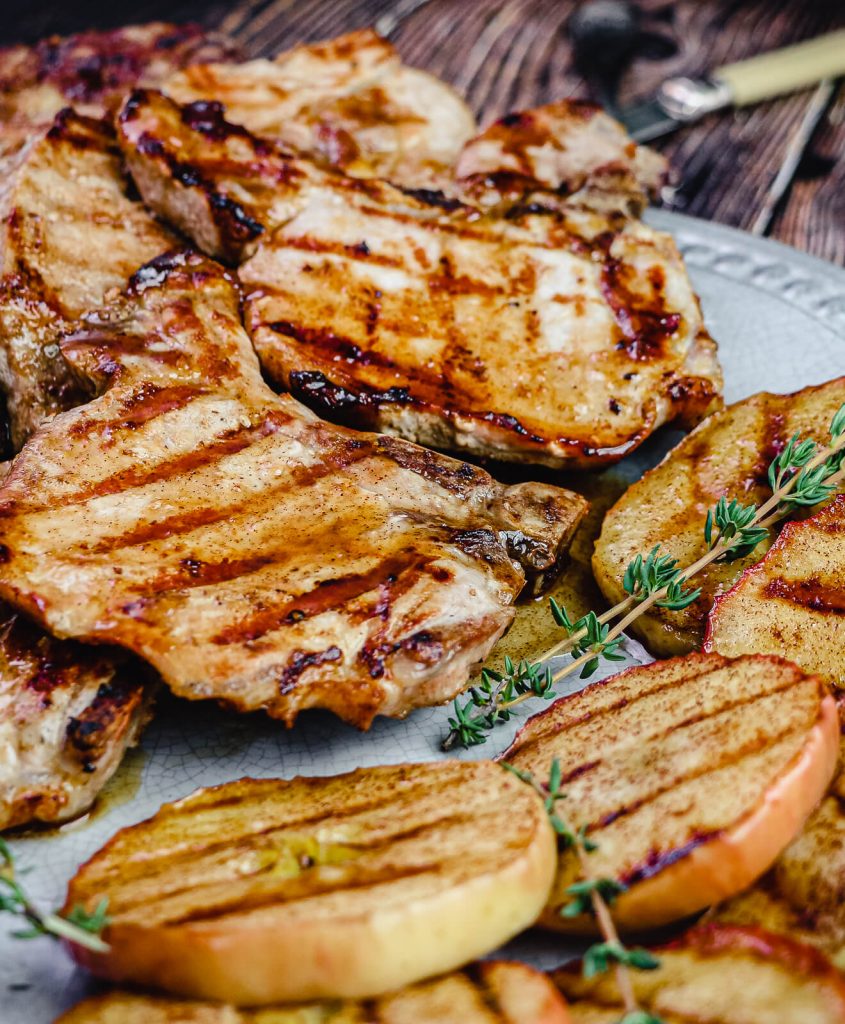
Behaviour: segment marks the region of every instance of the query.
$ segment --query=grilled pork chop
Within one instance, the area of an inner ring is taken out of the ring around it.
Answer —
[[[570,208],[582,207],[599,211],[617,211],[636,216],[642,213],[649,195],[656,196],[668,177],[668,166],[664,157],[647,147],[635,145],[619,123],[591,103],[569,100],[502,117],[465,145],[455,167],[455,186],[466,201],[486,207],[500,203],[527,202],[534,191],[540,205],[552,203],[552,194]]]
[[[43,823],[68,820],[86,811],[120,763],[125,749],[133,745],[146,720],[153,688],[147,672],[131,663],[124,654],[101,647],[95,650],[71,641],[60,641],[45,633],[5,604],[0,602],[0,830],[37,821]],[[5,477],[10,465],[0,463],[0,475]]]
[[[483,657],[513,617],[512,604],[527,579],[552,573],[586,505],[578,495],[546,485],[523,484],[505,489],[484,472],[396,439],[353,432],[323,423],[288,396],[277,397],[264,383],[249,340],[241,325],[235,282],[218,265],[184,252],[157,260],[139,270],[123,300],[86,320],[86,328],[61,342],[65,357],[102,395],[43,426],[21,451],[0,494],[0,539],[7,553],[0,592],[60,636],[124,645],[151,661],[176,693],[193,698],[217,698],[243,710],[262,708],[290,723],[303,707],[323,706],[364,727],[378,714],[402,715],[414,706],[444,701],[464,687],[472,663]]]
[[[746,504],[762,502],[772,495],[766,474],[770,463],[796,432],[825,443],[829,426],[845,395],[845,377],[789,395],[756,394],[707,419],[667,455],[663,462],[632,485],[607,515],[595,551],[593,566],[596,581],[612,605],[626,597],[622,584],[626,567],[637,554],[645,555],[657,544],[683,566],[691,565],[707,552],[704,530],[707,511],[723,496]],[[762,542],[750,556],[731,563],[714,563],[696,575],[694,583],[703,594],[682,612],[652,607],[631,626],[657,657],[669,656],[700,648],[704,638],[706,619],[718,594],[730,588],[747,567],[761,559],[769,542]],[[774,646],[743,648],[747,650],[775,650]]]
[[[219,35],[210,34],[197,25],[178,26],[159,22],[102,32],[88,31],[65,37],[51,36],[32,46],[19,45],[0,49],[0,156],[8,155],[27,139],[33,128],[48,126],[62,108],[72,104],[80,113],[99,118],[114,111],[128,91],[135,86],[157,87],[178,69],[195,62],[223,61],[237,57],[236,49]]]
[[[450,183],[454,164],[464,143],[475,133],[475,121],[468,107],[449,85],[422,71],[404,66],[392,45],[371,30],[361,30],[325,42],[297,47],[270,60],[260,59],[238,64],[225,63],[193,64],[166,80],[160,88],[180,103],[222,101],[231,121],[356,177],[381,177],[409,188],[444,188]]]
[[[40,423],[87,397],[60,353],[58,339],[84,312],[102,305],[108,295],[123,288],[136,268],[175,245],[175,237],[149,215],[141,204],[127,198],[113,131],[101,123],[65,109],[19,153],[10,174],[0,185],[0,382],[6,390],[12,445],[17,450]]]
[[[236,262],[250,255],[239,271],[247,292],[244,317],[265,371],[275,381],[329,418],[383,430],[436,447],[551,465],[593,466],[622,458],[669,418],[693,423],[719,400],[721,381],[713,343],[704,330],[698,305],[671,239],[633,220],[587,210],[510,210],[510,217],[484,216],[472,206],[446,210],[384,184],[325,172],[224,120],[220,107],[205,103],[180,107],[160,94],[138,91],[120,114],[120,138],[131,171],[148,205],[190,235],[204,251]]]
[[[13,611],[8,605],[0,604],[0,830],[32,822],[61,822],[77,816],[88,809],[121,762],[124,751],[135,743],[147,718],[152,690],[144,668],[105,648],[87,648],[76,642],[54,639]]]
[[[705,648],[732,656],[751,651],[778,654],[827,679],[837,687],[845,687],[845,495],[841,495],[810,519],[788,523],[776,542],[761,561],[743,574],[733,588],[717,599],[708,621]]]

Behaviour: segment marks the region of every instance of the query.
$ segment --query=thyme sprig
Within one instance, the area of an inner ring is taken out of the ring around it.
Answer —
[[[810,507],[832,497],[845,477],[845,402],[832,418],[829,429],[830,441],[825,447],[796,433],[772,461],[766,474],[773,494],[759,506],[721,497],[707,513],[703,532],[707,552],[686,569],[657,545],[646,555],[639,554],[628,564],[622,580],[626,598],[600,616],[592,611],[574,621],[552,597],[549,602],[553,619],[565,636],[533,662],[505,659],[503,672],[483,669],[481,685],[471,690],[469,701],[455,700],[443,748],[447,750],[458,744],[467,747],[485,743],[489,731],[509,719],[514,708],[536,696],[546,701],[555,697],[555,683],[578,671],[584,679],[596,672],[602,660],[617,661],[625,660],[619,652],[627,627],[653,606],[677,611],[686,608],[700,596],[701,588],[692,588],[688,582],[713,562],[732,562],[752,554],[774,525],[803,507]],[[553,673],[545,664],[554,656],[569,654],[573,659]]]
[[[588,912],[595,917],[602,939],[588,948],[583,957],[582,968],[585,979],[613,970],[626,1013],[618,1024],[664,1024],[659,1018],[642,1009],[637,1001],[631,977],[630,970],[653,970],[660,966],[659,960],[646,949],[625,947],[618,933],[610,909],[617,897],[626,891],[626,886],[614,879],[596,876],[591,872],[590,854],[598,849],[597,844],[587,838],[586,828],[575,829],[560,812],[559,805],[567,797],[562,785],[562,774],[559,759],[552,760],[548,783],[542,784],[531,773],[504,762],[504,767],[537,792],[543,799],[546,812],[564,850],[572,849],[578,857],[582,878],[565,890],[574,899],[559,910],[563,917],[573,917]]]
[[[0,912],[5,912],[20,918],[27,926],[13,933],[13,937],[23,939],[47,936],[56,939],[66,939],[96,952],[107,952],[109,948],[100,936],[108,923],[107,900],[102,900],[92,914],[79,907],[74,907],[66,916],[42,911],[34,904],[21,885],[12,853],[5,841],[0,838]]]

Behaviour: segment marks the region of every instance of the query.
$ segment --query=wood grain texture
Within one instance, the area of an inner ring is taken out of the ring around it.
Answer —
[[[218,25],[236,37],[250,55],[270,55],[296,43],[331,36],[387,18],[392,38],[407,61],[452,82],[465,96],[483,123],[510,110],[573,95],[587,95],[587,85],[575,67],[566,27],[576,0],[239,0],[235,3],[194,0],[138,0],[130,9],[101,0],[83,0],[72,5],[55,1],[6,0],[5,39],[29,41],[51,31],[65,32],[91,25],[105,26],[160,17]],[[629,100],[650,94],[665,77],[680,73],[697,75],[719,65],[845,26],[845,5],[839,0],[788,0],[776,3],[764,0],[640,0],[644,37],[622,81],[622,95]],[[679,184],[673,205],[683,212],[747,229],[754,224],[805,117],[813,92],[805,92],[738,112],[717,114],[658,143],[673,163]],[[770,234],[784,241],[845,266],[845,88],[840,88],[807,148],[807,155],[771,220]]]

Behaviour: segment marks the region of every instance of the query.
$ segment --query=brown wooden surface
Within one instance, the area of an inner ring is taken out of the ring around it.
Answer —
[[[324,38],[389,17],[395,22],[391,36],[408,62],[426,68],[457,86],[484,122],[513,109],[572,95],[586,95],[586,85],[575,69],[566,24],[576,4],[571,0],[268,0],[242,0],[230,4],[205,0],[142,0],[130,6],[98,0],[40,2],[36,0],[5,0],[2,32],[6,41],[31,41],[43,34],[157,18],[201,21],[227,29],[254,55],[272,54],[299,41]],[[813,90],[735,113],[717,114],[658,143],[671,159],[680,182],[674,205],[685,212],[750,230],[766,219],[765,234],[845,266],[845,87],[841,86],[822,107],[806,146],[796,144],[814,98]],[[845,26],[844,0],[640,0],[647,37],[622,82],[625,97],[647,96],[663,78],[676,73],[698,74],[726,62]],[[783,182],[784,195],[778,203],[771,191],[786,158],[798,147],[802,155],[796,173]]]

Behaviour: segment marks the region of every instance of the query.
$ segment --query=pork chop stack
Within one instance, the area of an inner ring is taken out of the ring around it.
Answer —
[[[223,60],[235,55],[229,43],[194,26],[176,26],[157,23],[102,33],[88,32],[65,38],[52,37],[32,47],[16,46],[0,51],[0,212],[0,377],[8,410],[11,446],[17,450],[40,424],[87,397],[62,357],[57,340],[83,312],[102,303],[109,292],[121,289],[139,265],[174,245],[174,237],[129,196],[109,118],[130,86],[159,83],[193,60]],[[0,605],[0,829],[28,823],[65,821],[85,811],[120,764],[125,749],[134,743],[148,716],[153,687],[152,674],[124,654],[107,647],[88,648],[52,637],[6,605]]]
[[[673,241],[625,213],[630,193],[624,192],[613,212],[588,203],[536,202],[536,192],[549,190],[546,180],[522,182],[533,201],[489,212],[436,195],[412,195],[382,181],[366,181],[326,171],[225,119],[221,105],[203,101],[181,106],[156,91],[136,91],[120,113],[119,136],[128,166],[148,206],[185,232],[205,253],[238,263],[246,292],[245,321],[267,375],[328,418],[386,431],[435,447],[551,466],[595,466],[624,457],[669,419],[692,424],[720,402],[721,378],[715,351]],[[564,113],[537,119],[537,133],[553,136],[552,152],[563,152],[568,131],[581,141],[594,114],[574,104]],[[510,181],[515,176],[507,148],[496,149]],[[483,151],[467,157],[465,171],[484,166]],[[524,130],[517,119],[515,147],[523,145]],[[532,167],[542,176],[547,168],[537,155]]]
[[[589,104],[562,103],[504,118],[477,136],[472,115],[450,87],[404,64],[390,45],[366,31],[264,60],[234,65],[229,44],[192,30],[155,25],[80,36],[0,53],[0,115],[4,124],[0,301],[0,369],[17,457],[0,492],[0,595],[31,620],[25,627],[85,684],[67,704],[40,755],[61,780],[59,741],[93,705],[122,690],[125,664],[106,647],[92,661],[70,640],[119,646],[142,656],[181,697],[215,699],[239,710],[263,709],[290,724],[304,707],[323,707],[360,726],[453,697],[510,622],[519,592],[541,590],[553,577],[586,505],[578,495],[546,484],[498,485],[487,473],[410,443],[552,466],[595,466],[624,457],[669,419],[691,424],[720,403],[722,375],[675,245],[637,218],[665,176],[665,164]],[[143,717],[149,692],[131,660],[131,714],[114,711],[96,764],[115,766]],[[33,716],[28,669],[9,674],[4,722]],[[65,808],[86,802],[106,775],[87,758],[88,783]],[[204,255],[185,250],[170,226],[188,235]],[[291,394],[273,394],[261,373]]]

